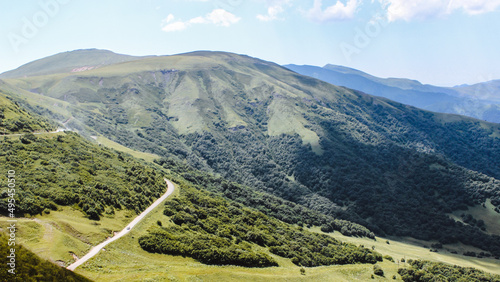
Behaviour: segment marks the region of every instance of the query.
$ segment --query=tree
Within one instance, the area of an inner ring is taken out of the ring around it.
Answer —
[[[301,275],[305,275],[306,271],[303,267],[299,269],[301,270],[300,271]]]

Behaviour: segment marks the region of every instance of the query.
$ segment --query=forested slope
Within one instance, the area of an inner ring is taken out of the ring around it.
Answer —
[[[241,186],[172,162],[159,161],[164,167],[142,162],[126,154],[91,143],[74,132],[62,132],[37,135],[29,133],[1,138],[0,170],[16,172],[16,185],[23,188],[14,193],[16,217],[50,214],[52,210],[56,211],[62,206],[70,206],[82,212],[97,223],[104,216],[109,216],[120,210],[132,210],[139,214],[165,190],[164,177],[170,178],[181,184],[181,196],[168,202],[165,212],[176,225],[161,228],[140,239],[138,243],[147,251],[194,257],[203,263],[220,265],[225,264],[252,267],[278,266],[271,253],[290,259],[297,265],[312,266],[337,264],[374,263],[382,259],[381,255],[370,250],[350,244],[345,244],[325,235],[319,235],[291,225],[237,202],[232,202],[203,189],[204,182],[214,189],[214,185],[231,186],[244,190]],[[331,224],[340,223],[346,234],[374,237],[367,229],[352,223],[327,218]],[[5,189],[1,194],[0,213],[9,215],[8,195]],[[299,207],[295,220],[303,213],[310,213],[308,220],[313,219],[314,213]],[[246,188],[246,197],[255,199],[262,195]],[[71,226],[67,221],[64,230],[79,238]],[[285,208],[279,207],[274,215],[281,215]],[[21,115],[32,116],[28,111],[22,110]],[[198,185],[191,184],[194,175]],[[310,224],[327,221],[323,218]],[[264,252],[258,248],[268,248]],[[186,181],[183,176],[192,179]],[[280,200],[269,196],[274,201]]]

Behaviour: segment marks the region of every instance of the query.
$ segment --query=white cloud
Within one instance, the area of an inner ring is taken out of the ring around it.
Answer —
[[[416,20],[414,19],[421,20],[446,16],[458,10],[461,10],[470,15],[475,15],[493,11],[497,9],[500,5],[500,0],[415,0],[411,1],[403,0],[378,0],[387,8],[387,16],[389,21],[403,20],[407,21]]]
[[[339,1],[332,5],[327,7],[323,10],[322,6],[323,6],[322,0],[314,0],[313,6],[307,13],[307,17],[313,21],[322,22],[352,19],[360,3],[356,0],[349,0],[344,4],[343,2]]]
[[[272,6],[268,7],[268,13],[265,15],[259,14],[255,17],[261,21],[271,21],[276,20],[278,19],[278,15],[284,11],[284,10],[282,6]]]
[[[454,1],[452,0],[450,4],[451,8],[458,9],[462,8],[465,12],[471,15],[475,15],[495,11],[500,5],[500,0],[456,0]]]
[[[236,23],[241,19],[228,11],[221,9],[215,9],[209,14],[205,17],[207,21],[216,25],[220,26],[224,26],[226,27]]]
[[[169,14],[165,20],[163,20],[167,23],[168,23],[172,22],[175,18],[173,14]]]
[[[217,26],[222,26],[227,27],[238,22],[241,18],[238,17],[233,14],[222,9],[215,9],[210,13],[203,17],[196,17],[191,19],[187,21],[177,21],[173,22],[175,18],[171,13],[161,22],[163,23],[162,30],[166,32],[181,31],[194,24],[213,24]]]
[[[203,24],[207,23],[207,20],[203,17],[195,17],[197,18],[193,18],[187,22],[190,24]]]
[[[267,14],[257,14],[256,18],[261,21],[271,21],[280,19],[278,14],[282,14],[284,11],[284,6],[289,4],[292,0],[267,0],[267,6],[268,6],[267,10]]]
[[[171,23],[170,23],[161,28],[163,29],[162,30],[166,32],[180,31],[186,29],[188,25],[187,23],[179,21]]]

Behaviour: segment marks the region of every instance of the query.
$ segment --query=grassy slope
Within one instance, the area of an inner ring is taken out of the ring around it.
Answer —
[[[430,242],[408,238],[391,237],[389,238],[377,237],[375,241],[367,238],[348,237],[336,232],[330,236],[343,241],[366,246],[367,247],[375,246],[375,250],[384,255],[388,255],[394,258],[395,261],[403,259],[420,259],[439,262],[466,267],[473,267],[491,273],[500,274],[500,261],[492,258],[473,258],[461,255],[465,251],[471,251],[480,252],[475,248],[461,244],[444,245],[438,252],[430,252],[429,247],[426,248],[422,246],[428,246],[436,242]],[[318,228],[313,228],[312,231],[321,232]],[[458,254],[450,253],[457,250]],[[404,266],[404,263],[400,263],[400,266]],[[390,241],[388,245],[386,241]]]
[[[84,282],[89,281],[88,279],[65,269],[63,269],[49,262],[39,258],[37,255],[31,252],[21,245],[17,244],[14,246],[8,246],[7,241],[8,237],[2,233],[0,233],[0,251],[3,255],[0,261],[3,270],[0,273],[0,281],[21,282],[50,281],[63,281],[67,282],[80,281]],[[9,273],[5,267],[9,259],[4,255],[9,254],[13,247],[15,250],[15,274]]]
[[[455,220],[463,222],[461,218],[461,214],[468,214],[472,215],[474,219],[479,220],[485,221],[486,231],[492,234],[500,235],[500,214],[494,211],[495,207],[492,205],[490,200],[487,200],[483,207],[482,205],[478,205],[473,207],[468,207],[468,209],[464,211],[455,211],[449,215],[455,219]]]
[[[148,162],[152,162],[156,159],[160,158],[160,157],[154,154],[140,152],[129,148],[119,144],[103,136],[98,136],[94,138],[98,143],[110,148],[129,154],[138,159],[142,159],[148,161]]]

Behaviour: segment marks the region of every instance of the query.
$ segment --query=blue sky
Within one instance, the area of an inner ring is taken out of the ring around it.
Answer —
[[[322,66],[328,63],[352,67],[380,77],[404,77],[418,80],[424,83],[446,86],[475,83],[500,78],[500,0],[236,0],[124,0],[120,1],[74,0],[0,0],[0,73],[39,58],[70,50],[90,48],[108,49],[118,53],[137,55],[168,55],[198,50],[228,51],[252,56],[282,64],[294,63]]]

